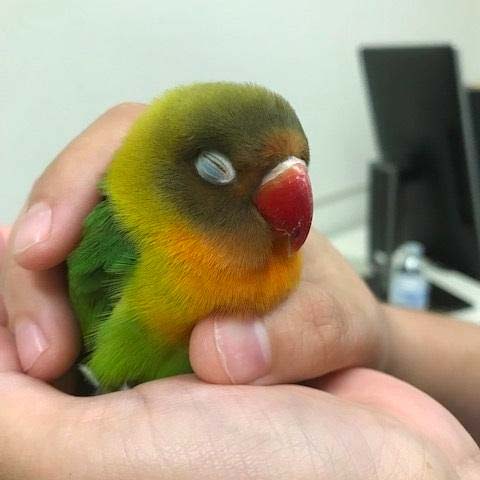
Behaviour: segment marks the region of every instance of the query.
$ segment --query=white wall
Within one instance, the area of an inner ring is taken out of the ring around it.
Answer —
[[[477,31],[479,12],[476,0],[338,0],[334,2],[314,0],[239,0],[181,1],[135,0],[130,1],[86,0],[79,2],[24,0],[2,0],[0,4],[0,52],[2,63],[0,78],[0,222],[11,221],[34,179],[65,144],[110,105],[126,100],[147,101],[166,88],[179,83],[218,79],[254,81],[272,88],[286,96],[296,108],[310,139],[313,161],[312,172],[316,197],[322,205],[327,200],[328,207],[319,211],[316,224],[326,232],[357,220],[363,215],[362,190],[368,160],[376,155],[356,54],[359,44],[396,41],[421,42],[452,42],[462,51],[465,78],[471,81],[480,80],[480,70],[476,46],[480,41]],[[348,198],[337,204],[329,202],[343,196]]]

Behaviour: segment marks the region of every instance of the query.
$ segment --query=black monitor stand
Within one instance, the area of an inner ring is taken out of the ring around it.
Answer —
[[[365,280],[374,294],[382,301],[387,301],[390,266],[392,255],[400,242],[398,232],[398,193],[400,188],[401,176],[397,166],[387,162],[375,162],[370,165],[369,200],[369,260],[371,273]],[[435,285],[432,285],[430,301],[430,310],[440,312],[450,312],[471,307],[469,303]]]

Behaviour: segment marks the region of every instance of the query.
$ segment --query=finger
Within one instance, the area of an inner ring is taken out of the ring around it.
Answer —
[[[199,323],[192,332],[190,343],[190,360],[197,375],[204,380],[213,383],[253,383],[262,385],[295,382],[318,377],[326,373],[353,365],[373,365],[379,362],[382,329],[379,325],[380,314],[376,303],[367,288],[329,243],[326,239],[312,232],[304,248],[304,271],[299,286],[284,303],[263,318],[209,318]]]
[[[0,272],[2,271],[6,249],[6,233],[4,228],[0,227]],[[0,277],[0,327],[7,324],[7,313],[4,305],[2,289],[2,283]]]
[[[68,370],[78,355],[80,346],[78,327],[69,303],[66,288],[65,272],[62,266],[56,267],[47,271],[35,272],[27,270],[17,264],[10,257],[6,271],[6,275],[3,293],[5,306],[8,313],[9,328],[14,333],[18,357],[23,371],[34,377],[49,381],[57,378]]]
[[[5,246],[0,257],[7,265],[3,265],[5,272],[2,279],[2,286],[0,294],[0,324],[9,324],[9,329],[3,328],[0,332],[0,371],[24,371],[33,376],[46,380],[51,380],[63,374],[75,360],[79,351],[78,331],[66,296],[64,275],[61,267],[37,273],[26,270],[16,263],[11,255],[7,255]],[[3,228],[4,236],[8,235],[8,229]]]
[[[17,354],[14,338],[10,331],[6,326],[8,321],[7,313],[4,305],[2,289],[0,287],[0,372],[13,371],[20,371],[20,366]],[[7,233],[5,228],[0,227],[0,271],[1,271],[6,248],[5,241]]]
[[[10,232],[10,227],[6,226],[0,226],[0,237],[1,239],[2,237],[5,244],[8,240]]]
[[[128,103],[115,107],[105,113],[66,147],[35,183],[27,202],[20,217],[13,227],[12,235],[14,239],[13,252],[17,261],[27,269],[47,269],[63,261],[78,241],[81,234],[83,220],[99,199],[98,185],[111,159],[131,125],[144,109],[145,105]]]
[[[480,451],[478,446],[465,430],[457,419],[445,408],[426,394],[412,386],[398,379],[377,371],[361,368],[354,368],[326,376],[321,379],[309,382],[309,385],[319,388],[340,398],[371,407],[378,411],[382,411],[400,420],[439,447],[452,464],[456,466],[460,478],[476,478],[468,474],[477,472],[480,467]]]
[[[81,234],[83,220],[98,199],[97,184],[126,132],[145,106],[133,104],[125,104],[111,110],[102,116],[65,149],[35,184],[23,213],[12,229],[3,277],[3,291],[10,327],[15,336],[19,357],[23,370],[32,376],[46,380],[52,380],[65,373],[77,357],[79,349],[78,329],[68,301],[65,276],[63,266],[51,267],[63,261],[78,241]]]
[[[13,371],[19,371],[21,367],[20,366],[17,354],[14,338],[10,331],[5,326],[7,325],[8,319],[6,310],[3,299],[2,287],[0,290],[0,372]],[[8,239],[9,227],[0,227],[0,272],[3,266],[6,249],[6,240]]]
[[[12,334],[9,329],[4,326],[0,325],[0,374],[4,372],[20,371],[21,369],[20,363],[17,354],[15,340]]]

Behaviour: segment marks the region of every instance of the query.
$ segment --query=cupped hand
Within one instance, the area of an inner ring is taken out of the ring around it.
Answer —
[[[387,375],[364,369],[354,369],[335,374],[321,384],[323,391],[313,387],[293,385],[269,386],[224,386],[204,383],[192,376],[183,376],[147,383],[130,390],[94,397],[70,397],[31,377],[18,373],[0,372],[0,477],[12,480],[127,480],[180,479],[323,480],[334,478],[338,480],[475,480],[479,478],[480,464],[478,447],[453,417],[438,404],[417,390]],[[0,364],[0,370],[6,367],[4,357]]]
[[[381,366],[385,356],[388,329],[384,326],[382,311],[368,289],[325,238],[312,232],[303,249],[304,259],[303,277],[296,291],[275,311],[263,318],[209,318],[198,324],[192,333],[190,349],[192,366],[199,377],[209,382],[243,384],[249,383],[268,384],[303,381],[349,366]],[[80,238],[83,220],[98,200],[97,185],[126,132],[145,107],[139,104],[123,104],[108,111],[66,147],[35,183],[23,211],[13,227],[9,240],[3,268],[3,297],[10,329],[15,335],[18,360],[22,370],[32,376],[46,380],[55,379],[68,370],[78,353],[79,337],[67,296],[63,262]]]
[[[312,230],[303,248],[304,265],[300,282],[295,291],[275,310],[262,318],[210,318],[199,323],[192,333],[190,344],[190,357],[193,368],[200,378],[213,383],[254,384],[261,385],[296,382],[318,377],[327,373],[351,366],[365,366],[380,368],[385,360],[388,334],[381,307],[362,281],[326,238]]]
[[[227,478],[308,478],[475,479],[480,471],[478,447],[448,411],[412,387],[380,373],[363,369],[351,369],[309,382],[310,386],[226,386],[206,384],[189,375],[145,384],[130,391],[89,398],[74,398],[31,377],[53,380],[69,368],[78,351],[78,332],[67,298],[61,263],[80,238],[82,220],[97,201],[96,185],[129,126],[143,109],[142,105],[123,105],[106,113],[65,149],[36,183],[5,247],[0,239],[0,262],[3,266],[0,312],[0,473],[3,478],[29,480],[82,479]],[[380,365],[384,359],[388,333],[384,328],[381,310],[367,289],[325,239],[313,233],[304,248],[305,262],[304,276],[296,292],[273,313],[262,319],[210,318],[200,323],[193,332],[191,343],[191,361],[199,377],[212,382],[269,384],[313,378],[350,365]]]
[[[22,370],[37,378],[51,380],[59,377],[69,369],[77,356],[80,343],[78,329],[68,300],[63,262],[80,239],[84,219],[99,199],[98,185],[114,152],[119,146],[128,129],[146,106],[138,104],[122,104],[106,112],[67,146],[36,181],[21,213],[11,230],[7,243],[0,282],[0,293],[3,299],[4,322],[8,322],[10,330],[15,335],[18,360]]]

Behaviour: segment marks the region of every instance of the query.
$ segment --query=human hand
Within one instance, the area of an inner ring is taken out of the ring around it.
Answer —
[[[6,311],[9,328],[15,335],[18,360],[23,371],[43,380],[52,380],[58,378],[70,368],[79,352],[79,333],[68,299],[63,262],[80,239],[84,219],[99,199],[98,184],[114,152],[119,146],[125,134],[145,106],[138,104],[122,104],[106,112],[64,149],[34,184],[21,214],[12,228],[8,240],[0,278],[0,294],[3,298],[2,308]]]
[[[5,327],[0,328],[0,478],[12,480],[114,480],[146,480],[159,478],[224,480],[245,478],[262,480],[307,479],[365,480],[370,478],[396,480],[474,480],[480,478],[480,450],[455,419],[441,406],[419,391],[391,377],[371,370],[355,369],[344,371],[312,383],[310,387],[297,385],[263,386],[227,386],[206,384],[192,376],[175,377],[139,385],[131,390],[93,397],[71,397],[38,380],[17,372],[16,355]]]
[[[406,385],[375,372],[358,370],[337,374],[322,381],[322,387],[334,397],[313,388],[296,386],[260,387],[224,387],[201,384],[190,377],[148,383],[131,391],[87,399],[72,398],[17,372],[22,368],[33,376],[51,380],[68,368],[76,354],[77,334],[65,294],[61,267],[48,269],[63,259],[81,234],[81,221],[96,200],[95,186],[119,140],[142,107],[128,105],[111,111],[80,137],[59,158],[34,187],[28,206],[46,198],[53,208],[49,238],[15,255],[13,247],[17,224],[6,254],[4,280],[7,311],[0,314],[0,397],[3,403],[0,412],[0,464],[10,478],[100,478],[155,478],[160,473],[169,478],[210,478],[239,478],[243,475],[255,478],[340,478],[367,478],[377,468],[378,478],[409,478],[459,478],[471,478],[478,467],[478,449],[457,422],[437,404]],[[264,319],[270,339],[284,339],[279,348],[285,371],[278,365],[258,382],[272,383],[290,378],[310,378],[348,364],[381,362],[383,337],[377,303],[333,249],[320,237],[313,237],[306,248],[306,275],[295,295],[280,308],[287,323],[282,327],[280,315]],[[192,359],[201,373],[200,351],[205,347],[206,361],[216,360],[218,377],[211,380],[222,381],[222,369],[229,357],[227,352],[219,353],[209,339],[209,332],[221,340],[221,320],[206,319],[192,336]],[[45,336],[48,347],[34,335],[29,346],[19,312],[33,318]],[[365,339],[347,316],[359,310],[366,320]],[[83,157],[95,159],[89,174],[79,171],[75,161]],[[308,273],[318,253],[324,253],[323,276],[314,268]],[[323,324],[325,341],[318,344],[310,338],[316,325],[320,330]],[[24,353],[44,350],[28,369]],[[335,360],[349,346],[359,346],[355,355]],[[394,455],[385,459],[385,452],[404,452],[403,462]],[[316,312],[333,321],[316,324]],[[17,334],[16,343],[5,325],[7,321]],[[275,343],[271,342],[271,359],[275,359]],[[335,348],[337,339],[341,347],[329,354],[329,348]],[[229,372],[227,381],[240,381]],[[299,364],[289,370],[288,359]],[[250,347],[243,336],[239,346]],[[113,139],[105,135],[116,131]]]
[[[192,366],[200,378],[214,383],[277,383],[306,380],[345,367],[358,365],[378,367],[383,362],[386,333],[380,308],[370,292],[326,239],[312,232],[304,247],[305,267],[300,285],[285,303],[263,319],[207,319],[194,329],[190,349]],[[6,256],[3,277],[3,292],[10,328],[15,333],[19,360],[23,370],[35,377],[46,380],[57,378],[70,367],[78,351],[78,332],[67,297],[62,262],[80,239],[83,221],[98,199],[97,184],[127,130],[143,109],[144,105],[124,104],[111,110],[102,116],[66,148],[35,183],[22,214],[13,227]]]

